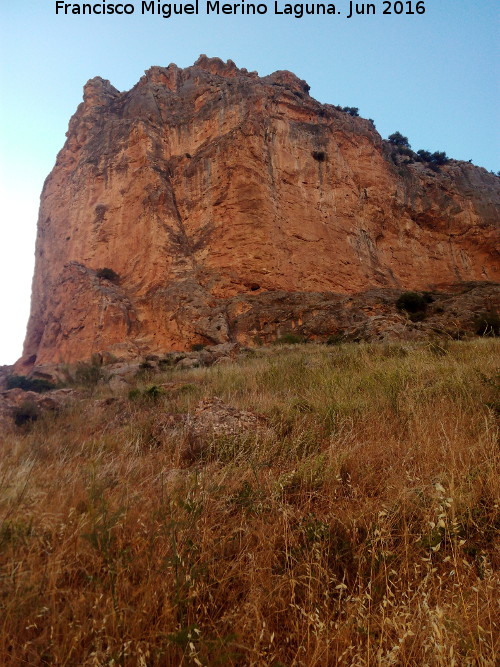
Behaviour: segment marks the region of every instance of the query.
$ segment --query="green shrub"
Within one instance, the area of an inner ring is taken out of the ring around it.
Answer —
[[[432,157],[432,156],[431,152],[426,150],[421,149],[417,151],[417,155],[420,160],[421,161],[426,162],[430,162]]]
[[[82,385],[88,387],[95,387],[102,378],[102,370],[100,364],[93,360],[89,363],[85,362],[80,362],[77,364],[74,376],[76,384]]]
[[[345,333],[342,331],[340,331],[335,334],[330,335],[326,341],[327,346],[328,345],[339,345],[346,342],[347,341],[347,337]]]
[[[347,106],[342,108],[342,111],[354,117],[358,117],[359,115],[359,108],[355,107],[349,107]]]
[[[56,385],[47,380],[35,378],[29,378],[25,376],[13,375],[7,378],[6,383],[7,389],[19,388],[25,391],[32,391],[38,393],[42,393],[54,389]]]
[[[424,299],[427,303],[432,303],[434,302],[434,298],[431,292],[427,291],[423,291],[422,295]]]
[[[196,343],[196,344],[191,345],[191,351],[198,352],[196,351],[201,351],[203,350],[205,346],[204,345],[200,343]]]
[[[40,411],[36,404],[32,401],[28,400],[23,402],[20,406],[15,407],[13,411],[13,418],[16,426],[23,426],[29,423],[36,421],[40,415]]]
[[[401,155],[404,155],[413,159],[414,159],[415,155],[411,148],[404,146],[398,146],[397,149],[397,153]]]
[[[432,154],[431,158],[431,162],[436,165],[441,165],[445,164],[449,162],[449,159],[444,151],[437,151]]]
[[[312,152],[312,156],[316,161],[320,162],[324,162],[326,159],[326,153],[323,151],[314,151]]]
[[[158,399],[164,393],[160,386],[155,385],[151,385],[142,391],[138,388],[134,388],[129,390],[128,396],[129,400],[134,401],[141,399],[149,400],[153,401]]]
[[[478,314],[475,320],[475,326],[476,334],[480,336],[500,336],[500,317],[497,310],[492,309],[479,314]]]
[[[106,268],[101,268],[96,271],[97,277],[113,282],[119,282],[119,276],[113,269],[105,267]]]
[[[417,292],[410,292],[412,291],[402,293],[396,302],[396,306],[398,310],[408,312],[406,313],[416,315],[419,314],[425,314],[427,307],[427,301],[424,295]]]
[[[359,108],[346,106],[343,107],[339,105],[334,105],[334,108],[338,110],[339,111],[346,113],[354,117],[358,117],[359,115]]]
[[[175,358],[171,355],[166,355],[166,356],[162,358],[158,361],[158,365],[161,370],[175,365]]]
[[[408,138],[404,136],[398,131],[388,136],[388,141],[392,144],[396,146],[401,147],[411,148]]]
[[[449,159],[444,151],[437,151],[433,153],[429,151],[421,149],[417,151],[416,155],[420,161],[429,163],[432,166],[440,166],[445,164],[449,162]]]
[[[128,395],[129,400],[133,401],[139,399],[141,396],[141,392],[138,388],[134,388],[129,390]]]
[[[151,386],[144,390],[144,397],[151,400],[155,400],[159,398],[163,393],[162,389],[159,386],[155,385],[151,385]]]
[[[306,342],[306,340],[303,336],[291,333],[287,333],[280,337],[275,340],[275,344],[301,344]]]

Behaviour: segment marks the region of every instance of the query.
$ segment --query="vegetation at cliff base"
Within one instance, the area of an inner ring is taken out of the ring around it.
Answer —
[[[421,294],[417,292],[403,292],[396,302],[397,309],[401,311],[406,312],[412,321],[422,321],[425,317],[428,303],[432,300],[432,297]]]
[[[143,368],[137,379],[112,392],[101,376],[90,393],[86,376],[69,405],[57,414],[43,414],[0,436],[0,664],[10,667],[21,665],[162,667],[231,665],[327,667],[332,665],[457,667],[463,665],[494,667],[500,659],[499,583],[500,548],[499,339],[486,337],[467,342],[308,345],[277,345],[253,350],[236,362],[182,370],[167,366],[155,374]]]
[[[6,381],[6,388],[9,389],[19,388],[25,391],[30,391],[38,393],[42,393],[54,389],[55,387],[54,383],[44,379],[38,378],[30,378],[20,375],[10,375]]]
[[[483,336],[500,336],[500,316],[497,310],[493,308],[489,310],[478,314],[476,318],[476,334]]]

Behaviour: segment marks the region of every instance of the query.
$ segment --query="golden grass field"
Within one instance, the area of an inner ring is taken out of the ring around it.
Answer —
[[[0,449],[0,665],[10,666],[236,666],[305,667],[390,665],[427,667],[494,666],[500,663],[500,508],[499,387],[500,347],[496,338],[468,342],[323,346],[315,344],[260,348],[236,363],[182,371],[173,369],[137,380],[137,390],[110,401],[107,386],[82,387],[81,397],[58,415],[45,417],[5,438]],[[262,427],[224,436],[207,433],[193,442],[188,423],[175,415],[190,414],[202,398],[218,397],[233,407],[263,415]],[[150,390],[150,386],[177,381],[173,390]]]

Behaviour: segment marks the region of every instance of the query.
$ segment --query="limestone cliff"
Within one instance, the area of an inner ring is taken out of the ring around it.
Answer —
[[[40,209],[31,313],[21,366],[74,361],[104,351],[124,356],[171,349],[186,349],[195,343],[250,342],[264,326],[267,335],[301,323],[301,302],[314,314],[331,294],[329,309],[340,298],[370,289],[423,289],[465,281],[495,281],[499,280],[498,223],[500,216],[500,179],[480,168],[454,160],[434,171],[425,163],[408,160],[383,141],[371,122],[310,98],[308,84],[284,70],[261,78],[228,62],[201,56],[192,67],[152,67],[129,92],[120,92],[98,76],[84,87],[84,98],[70,122],[66,141],[44,186]],[[265,323],[256,310],[262,301]]]

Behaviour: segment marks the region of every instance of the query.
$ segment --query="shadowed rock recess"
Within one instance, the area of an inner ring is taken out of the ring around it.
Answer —
[[[286,70],[263,77],[215,58],[200,57],[192,67],[152,67],[129,92],[120,92],[99,76],[85,84],[83,101],[70,121],[66,141],[47,180],[41,197],[31,311],[23,356],[16,368],[24,372],[38,365],[75,362],[102,352],[123,359],[164,351],[189,349],[194,345],[267,342],[291,332],[320,340],[351,328],[381,333],[380,317],[390,310],[389,325],[394,329],[404,318],[393,306],[403,290],[457,290],[457,283],[476,291],[490,309],[498,301],[499,257],[500,179],[473,164],[452,160],[438,168],[410,159],[381,138],[371,122],[312,99],[307,83]]]

